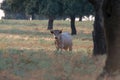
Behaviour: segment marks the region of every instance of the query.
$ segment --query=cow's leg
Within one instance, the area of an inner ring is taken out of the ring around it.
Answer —
[[[69,51],[72,51],[72,46],[70,46],[69,49]]]
[[[59,46],[56,40],[55,42],[55,46],[57,51],[59,51]]]
[[[65,47],[64,50],[67,51],[68,49],[68,47]]]
[[[60,44],[61,53],[63,51],[64,47],[64,45],[62,44]]]
[[[56,50],[59,51],[59,49],[60,48],[56,47]]]

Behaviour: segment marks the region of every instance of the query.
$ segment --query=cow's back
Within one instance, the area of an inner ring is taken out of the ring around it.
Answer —
[[[70,34],[66,32],[65,32],[61,34],[63,44],[65,45],[63,46],[71,46],[72,44],[72,38]]]

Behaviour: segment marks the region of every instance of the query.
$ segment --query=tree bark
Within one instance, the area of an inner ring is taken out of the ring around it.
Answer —
[[[96,3],[96,0],[87,0],[93,5],[97,4]]]
[[[53,27],[54,17],[49,17],[48,26],[47,30],[48,29],[49,30],[53,29]]]
[[[32,18],[33,21],[35,18],[35,14],[33,14],[35,13],[31,14]]]
[[[82,21],[82,15],[79,16],[79,21]]]
[[[93,55],[105,54],[106,52],[106,45],[104,33],[103,27],[104,29],[103,20],[102,6],[102,4],[103,0],[89,0],[90,3],[91,1],[91,3],[94,7],[95,11],[95,15],[94,28],[92,36],[93,34],[93,40],[94,46],[93,51]]]
[[[75,16],[70,16],[71,20],[71,35],[76,35],[77,33],[75,26]]]
[[[104,76],[107,75],[109,76],[107,77],[111,77],[113,75],[115,76],[120,75],[120,0],[104,0],[103,8],[104,20],[104,25],[106,37],[107,47],[107,57],[104,69],[102,75],[104,72]],[[113,78],[110,80],[120,80],[118,79],[113,79]]]
[[[109,73],[113,73],[117,71],[118,72],[120,72],[120,2],[119,4],[120,0],[105,0],[104,9],[105,7],[104,12],[104,18],[105,18],[104,20],[105,24],[105,28],[107,43],[107,50],[108,56],[106,61],[105,70]]]

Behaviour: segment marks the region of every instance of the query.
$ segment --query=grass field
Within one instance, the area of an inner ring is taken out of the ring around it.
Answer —
[[[95,80],[95,79],[102,70],[106,56],[101,56],[96,60],[91,57],[92,53],[93,44],[92,39],[92,34],[91,36],[93,22],[76,22],[77,35],[72,36],[73,38],[73,51],[71,52],[64,51],[61,53],[56,51],[54,44],[54,40],[53,37],[47,29],[47,20],[37,20],[33,21],[21,20],[1,20],[0,23],[0,80]],[[56,20],[54,23],[54,29],[63,29],[63,32],[68,31],[66,32],[71,32],[69,21]]]

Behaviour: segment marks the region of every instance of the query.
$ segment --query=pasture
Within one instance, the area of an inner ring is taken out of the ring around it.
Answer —
[[[32,21],[22,20],[1,20],[0,23],[0,80],[95,80],[95,79],[102,70],[106,56],[99,56],[97,60],[92,57],[92,50],[93,46],[92,37],[92,31],[93,27],[92,26],[93,22],[88,21],[86,22],[76,22],[77,35],[72,36],[73,38],[73,50],[72,52],[64,51],[62,53],[58,51],[56,51],[56,49],[54,45],[54,40],[53,36],[47,28],[47,20],[36,20]],[[63,29],[63,32],[67,31],[67,32],[71,33],[70,25],[70,21],[56,20],[54,23],[54,29]]]

